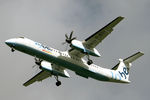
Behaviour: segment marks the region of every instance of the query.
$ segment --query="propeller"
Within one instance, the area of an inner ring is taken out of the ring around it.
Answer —
[[[62,43],[63,45],[67,43],[68,43],[66,47],[66,50],[68,48],[68,44],[71,44],[72,40],[76,39],[76,37],[71,37],[73,36],[73,32],[72,30],[69,37],[66,33],[65,35],[66,39],[65,38],[65,42]]]
[[[65,41],[67,41],[65,43],[71,44],[72,40],[76,39],[76,37],[72,37],[73,35],[73,30],[70,34],[70,35],[69,37],[66,33],[65,35],[66,39]]]
[[[31,67],[33,67],[33,69],[36,65],[40,67],[41,63],[43,60],[42,60],[38,58],[34,58],[35,62],[35,65]]]

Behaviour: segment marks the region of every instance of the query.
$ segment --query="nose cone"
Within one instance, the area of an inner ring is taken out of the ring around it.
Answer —
[[[13,47],[15,46],[15,39],[8,39],[10,40],[6,40],[5,42],[8,46]]]

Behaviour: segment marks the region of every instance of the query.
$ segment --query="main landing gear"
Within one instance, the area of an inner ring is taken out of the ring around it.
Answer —
[[[89,59],[87,62],[88,65],[90,65],[94,62],[93,61]]]
[[[58,80],[58,76],[54,76],[57,82],[56,81],[56,86],[60,86],[61,85],[61,81]]]
[[[13,48],[11,48],[11,52],[14,52],[16,50]]]
[[[88,58],[87,64],[90,65],[94,62],[89,58],[89,55],[87,55],[87,60]]]

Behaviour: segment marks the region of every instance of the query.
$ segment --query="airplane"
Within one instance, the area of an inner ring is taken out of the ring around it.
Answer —
[[[94,64],[92,60],[91,61],[90,56],[100,57],[101,56],[97,49],[95,48],[98,44],[102,42],[102,40],[106,37],[112,32],[114,27],[122,20],[125,18],[121,16],[119,16],[104,27],[99,30],[89,37],[82,41],[77,40],[76,37],[73,37],[73,31],[71,32],[69,37],[66,33],[65,35],[66,39],[66,43],[70,44],[70,49],[65,51],[61,51],[44,45],[38,42],[36,42],[25,37],[14,38],[6,40],[5,43],[10,47],[12,52],[16,50],[25,53],[34,57],[36,65],[38,65],[40,72],[23,84],[26,87],[30,85],[35,82],[39,82],[52,76],[56,79],[56,86],[61,86],[61,81],[57,78],[62,77],[69,78],[70,76],[67,71],[66,69],[72,70],[73,71],[78,75],[85,78],[92,78],[101,81],[109,82],[122,83],[130,83],[129,78],[129,71],[132,64],[131,63],[143,55],[145,54],[141,52],[136,53],[131,56],[124,59],[119,59],[119,63],[116,65],[111,69],[104,68]],[[87,59],[87,60],[82,59],[85,55]]]

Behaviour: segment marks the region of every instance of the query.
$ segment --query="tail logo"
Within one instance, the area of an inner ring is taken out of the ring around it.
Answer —
[[[118,71],[122,78],[124,77],[126,79],[128,74],[129,74],[126,67],[123,67],[123,71],[122,72]]]

